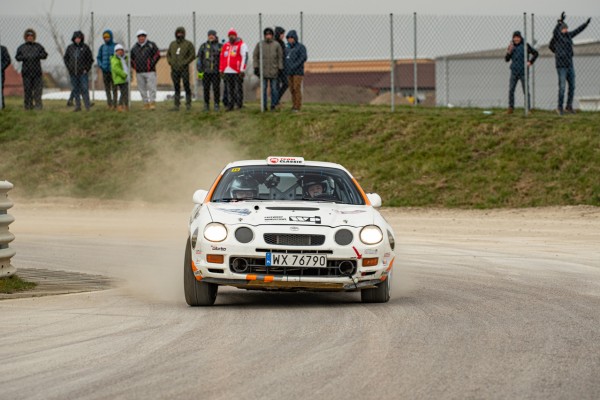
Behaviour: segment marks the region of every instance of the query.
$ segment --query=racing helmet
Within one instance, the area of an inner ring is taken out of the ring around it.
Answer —
[[[308,197],[312,197],[308,190],[312,187],[316,185],[320,185],[322,193],[325,193],[327,189],[326,179],[322,176],[314,175],[308,175],[303,177],[302,184],[303,196]]]
[[[234,199],[239,198],[245,198],[250,196],[242,196],[240,192],[252,192],[252,197],[258,197],[258,188],[259,184],[257,180],[250,176],[239,176],[234,179],[231,184],[229,191],[230,197]]]

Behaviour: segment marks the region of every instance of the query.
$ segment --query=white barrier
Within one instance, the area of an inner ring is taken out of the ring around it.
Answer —
[[[14,250],[9,248],[9,243],[13,241],[15,237],[12,233],[9,232],[9,226],[15,219],[6,211],[11,208],[13,204],[8,197],[8,192],[14,187],[9,181],[0,181],[0,278],[11,276],[16,272],[16,268],[10,264],[11,259],[16,253]]]

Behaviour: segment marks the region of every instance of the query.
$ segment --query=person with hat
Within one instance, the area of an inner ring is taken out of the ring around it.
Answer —
[[[202,81],[204,100],[204,111],[209,111],[210,96],[211,86],[213,91],[214,110],[219,112],[220,92],[220,75],[219,70],[220,56],[222,45],[220,44],[215,30],[209,30],[207,34],[207,41],[200,46],[197,56],[197,67],[198,79]]]
[[[115,52],[115,44],[113,40],[113,34],[111,30],[108,29],[103,32],[102,37],[104,43],[98,48],[97,61],[98,66],[102,72],[103,81],[107,100],[107,107],[114,110],[117,106],[117,88],[113,83],[113,79],[111,71],[111,59]]]
[[[131,50],[131,58],[132,68],[136,71],[137,83],[138,89],[141,95],[144,105],[144,109],[154,110],[155,108],[157,85],[156,65],[160,57],[160,52],[157,46],[154,42],[147,40],[147,32],[143,30],[136,31],[137,42]]]
[[[173,111],[178,111],[180,106],[180,85],[182,80],[186,96],[186,111],[191,110],[192,97],[192,93],[189,76],[190,77],[189,64],[193,62],[196,57],[195,47],[191,41],[185,39],[186,32],[184,27],[177,27],[175,33],[175,39],[170,45],[167,52],[167,60],[171,68],[171,76],[174,86],[174,106]]]
[[[243,82],[247,65],[248,49],[246,44],[238,35],[233,27],[228,33],[229,41],[222,46],[219,65],[219,70],[224,79],[225,88],[228,98],[227,111],[233,110],[234,106],[241,109],[243,105]]]
[[[88,71],[89,73],[94,61],[91,50],[88,45],[84,43],[84,34],[80,31],[74,31],[72,38],[72,43],[67,47],[63,59],[69,73],[72,86],[75,104],[75,112],[81,111],[81,98],[83,98],[85,109],[89,111],[90,107]]]
[[[507,62],[511,61],[510,69],[511,71],[509,87],[509,107],[507,113],[512,115],[514,108],[514,95],[517,83],[520,79],[523,90],[524,96],[526,92],[525,87],[525,74],[530,72],[525,70],[525,52],[524,54],[525,44],[520,31],[515,31],[513,34],[512,40],[509,45],[505,57],[505,61]],[[534,63],[538,56],[538,52],[531,46],[527,42],[527,68],[531,67]],[[529,92],[527,89],[527,104],[528,110],[531,106]]]
[[[307,59],[307,54],[306,47],[298,41],[298,36],[295,30],[291,30],[286,36],[288,42],[288,46],[286,50],[285,66],[285,70],[288,80],[292,97],[292,112],[300,112],[302,101],[302,82],[304,75],[304,65]]]
[[[4,94],[5,80],[5,71],[11,63],[10,54],[5,46],[0,46],[1,69],[1,90],[2,90],[1,94],[2,99],[0,109],[5,109],[5,98]]]
[[[113,56],[111,56],[111,71],[114,87],[120,91],[120,97],[118,101],[117,112],[129,111],[129,90],[128,86],[129,78],[129,71],[128,60],[125,54],[124,47],[120,44],[115,44],[115,52]],[[115,96],[115,104],[116,102],[116,94]]]
[[[26,110],[41,109],[43,107],[41,98],[43,85],[42,75],[41,61],[47,58],[48,54],[42,45],[36,42],[36,32],[32,29],[27,29],[24,34],[25,43],[18,47],[15,57],[17,61],[22,62],[22,67],[21,74],[23,82],[24,94],[24,106]]]
[[[280,101],[284,94],[288,88],[288,80],[284,70],[281,70],[279,74],[277,83],[278,87],[278,99],[277,106],[280,106]],[[280,46],[282,51],[282,59],[285,64],[285,54],[286,50],[285,35],[285,29],[279,26],[275,26],[275,39]]]
[[[554,52],[555,56],[555,65],[557,70],[559,82],[558,97],[558,106],[556,111],[559,115],[563,115],[564,94],[567,82],[569,85],[568,96],[565,111],[569,113],[575,113],[573,106],[573,102],[575,87],[575,73],[573,61],[573,38],[585,30],[591,21],[591,18],[574,30],[569,32],[568,27],[565,21],[566,17],[565,12],[562,12],[553,31],[553,37],[550,44],[550,50]]]
[[[281,47],[274,39],[274,31],[270,28],[266,28],[263,33],[264,35],[264,40],[258,43],[255,48],[253,54],[253,60],[254,72],[256,76],[261,77],[261,66],[262,68],[262,74],[263,110],[267,109],[267,90],[270,86],[271,96],[271,110],[275,110],[279,99],[277,81],[280,71],[283,71],[283,60]],[[261,58],[261,45],[262,47],[262,61]]]

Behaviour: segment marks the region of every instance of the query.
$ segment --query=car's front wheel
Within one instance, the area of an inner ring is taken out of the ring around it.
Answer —
[[[191,252],[191,246],[189,238],[187,241],[184,260],[184,286],[185,298],[188,305],[193,306],[210,306],[214,304],[217,296],[218,289],[218,285],[206,282],[198,281],[196,280],[192,269]]]
[[[382,283],[378,284],[376,288],[369,289],[365,289],[361,291],[361,301],[364,303],[385,303],[390,300],[391,286],[391,270],[386,279]]]

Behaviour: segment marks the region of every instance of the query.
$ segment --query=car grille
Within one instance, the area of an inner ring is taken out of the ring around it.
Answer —
[[[269,233],[264,234],[264,239],[267,244],[277,245],[296,246],[319,246],[324,244],[325,240],[325,235],[296,234],[289,234]]]
[[[356,260],[327,260],[327,267],[322,268],[308,267],[265,267],[265,258],[257,258],[243,257],[248,263],[248,269],[242,273],[251,274],[263,274],[277,276],[289,276],[312,277],[336,277],[347,276],[347,274],[342,274],[337,267],[344,261],[350,261],[354,267],[351,274],[352,276],[356,271]],[[233,263],[233,260],[237,258],[236,256],[230,256],[229,267],[231,271],[235,273],[232,267]]]

